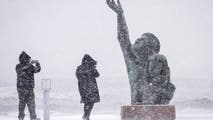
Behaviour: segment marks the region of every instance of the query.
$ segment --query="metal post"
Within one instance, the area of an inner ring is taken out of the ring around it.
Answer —
[[[43,79],[42,82],[43,95],[44,101],[43,105],[44,111],[44,117],[43,115],[44,119],[45,120],[50,120],[49,109],[49,92],[51,88],[51,80],[49,79]]]

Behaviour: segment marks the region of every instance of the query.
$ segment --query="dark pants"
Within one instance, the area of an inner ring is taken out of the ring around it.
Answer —
[[[86,120],[89,120],[90,114],[94,105],[94,103],[84,103],[84,113],[83,118],[86,118]]]
[[[25,106],[27,105],[30,115],[31,120],[32,119],[36,119],[37,118],[35,110],[35,98],[33,89],[29,90],[29,89],[22,88],[18,88],[17,91],[18,91],[19,101],[19,113],[18,118],[20,119],[24,119],[25,115],[24,110],[25,110]]]

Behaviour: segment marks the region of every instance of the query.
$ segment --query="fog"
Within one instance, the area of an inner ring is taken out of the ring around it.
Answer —
[[[126,68],[120,47],[117,40],[117,23],[116,15],[109,9],[104,0],[13,0],[0,0],[0,54],[1,58],[0,63],[0,84],[16,84],[16,79],[15,66],[18,62],[18,56],[24,50],[34,59],[38,59],[42,66],[42,72],[35,76],[37,80],[47,77],[53,79],[55,83],[59,83],[61,79],[68,80],[70,84],[76,84],[75,71],[76,67],[81,63],[81,59],[86,52],[95,58],[98,62],[98,68],[101,74],[99,80],[100,88],[103,89],[108,86],[104,86],[105,82],[109,82],[119,84],[119,81],[126,82],[126,89],[129,89]],[[213,69],[213,55],[211,52],[213,41],[213,0],[124,0],[120,0],[124,9],[132,43],[145,32],[152,32],[158,37],[161,43],[161,49],[160,53],[167,57],[171,70],[172,82],[176,85],[177,89],[176,98],[180,95],[184,99],[187,95],[191,98],[213,97],[212,91],[213,85],[213,77],[212,73]]]

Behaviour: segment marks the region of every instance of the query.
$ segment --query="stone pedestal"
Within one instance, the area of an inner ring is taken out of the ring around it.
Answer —
[[[171,105],[131,105],[127,106],[122,106],[121,109],[121,120],[175,120],[176,117],[175,106]]]

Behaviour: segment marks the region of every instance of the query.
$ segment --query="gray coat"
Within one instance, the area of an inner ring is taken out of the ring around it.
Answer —
[[[23,51],[19,58],[20,63],[16,65],[17,79],[17,88],[32,89],[34,89],[35,84],[34,81],[34,74],[40,72],[41,68],[40,63],[36,63],[35,66],[31,63],[30,64],[31,57],[24,52]]]
[[[97,77],[99,77],[99,74],[96,68],[96,61],[92,59],[89,55],[85,55],[82,61],[82,64],[79,66],[78,67],[76,71],[76,76],[78,80],[78,85],[79,91],[81,98],[81,103],[93,103],[100,102],[99,92],[96,80]]]

